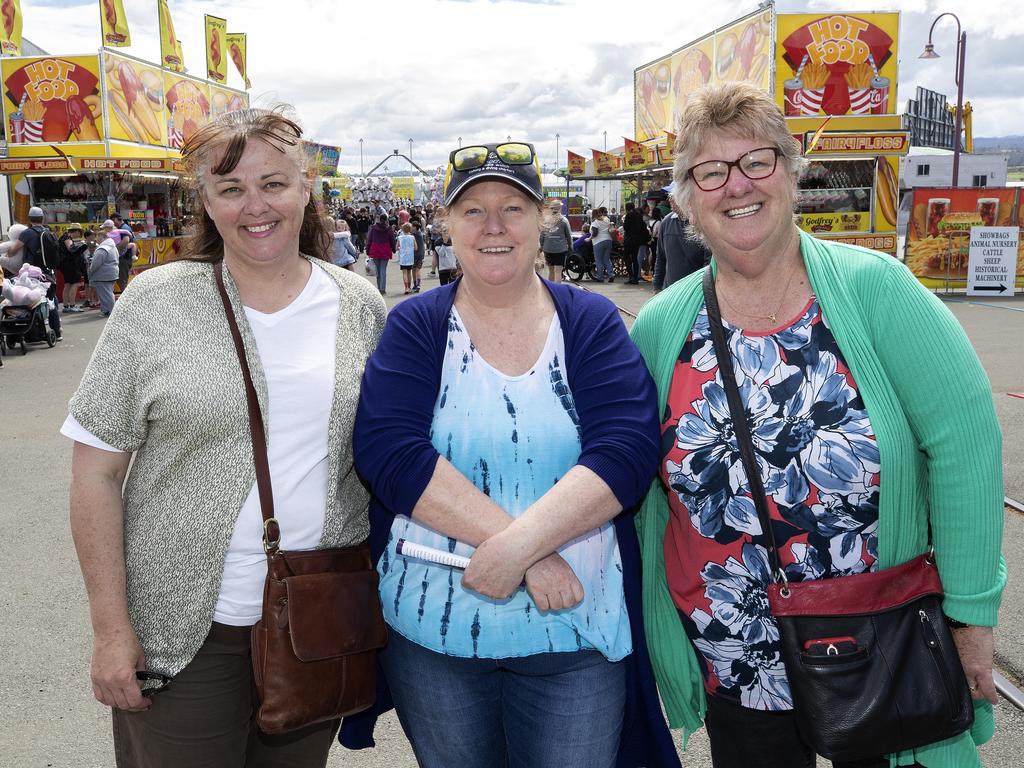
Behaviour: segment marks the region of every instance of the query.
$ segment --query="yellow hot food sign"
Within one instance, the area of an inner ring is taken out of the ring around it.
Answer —
[[[4,87],[4,108],[8,131],[8,143],[12,145],[103,141],[98,58],[94,56],[70,57],[43,57],[3,59],[0,65]]]
[[[781,14],[777,16],[776,37],[775,90],[776,100],[787,116],[894,114],[896,110],[896,79],[899,13],[836,13],[831,15]]]
[[[705,85],[733,81],[749,81],[767,90],[770,88],[773,56],[771,46],[774,11],[770,8],[747,16],[675,51],[671,54],[635,70],[634,79],[635,139],[640,142],[659,138],[666,132],[675,132],[678,120],[690,95]]]
[[[108,53],[103,53],[103,66],[106,80],[110,138],[157,146],[165,146],[167,142],[166,127],[162,116],[164,109],[164,87],[162,74],[159,68],[147,65],[132,59]]]

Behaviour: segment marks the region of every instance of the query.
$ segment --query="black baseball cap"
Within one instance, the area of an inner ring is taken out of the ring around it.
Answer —
[[[534,145],[524,142],[507,142],[473,145],[459,148],[450,153],[444,188],[444,204],[449,207],[467,186],[476,181],[487,179],[503,181],[517,186],[533,198],[541,202],[545,199]]]

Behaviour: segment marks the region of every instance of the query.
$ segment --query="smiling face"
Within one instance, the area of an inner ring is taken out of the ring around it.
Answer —
[[[257,265],[264,265],[299,256],[299,235],[303,220],[303,212],[310,195],[310,184],[301,175],[299,166],[292,156],[275,148],[257,137],[246,142],[245,149],[236,167],[222,175],[208,171],[203,175],[202,194],[205,208],[223,240],[225,258]],[[219,157],[214,153],[210,167],[216,167]]]
[[[794,230],[793,211],[795,195],[795,179],[784,169],[784,163],[780,161],[772,175],[758,180],[750,180],[734,166],[724,187],[709,192],[698,189],[691,178],[686,183],[692,186],[690,201],[690,221],[703,235],[714,254],[727,260],[747,258],[768,259],[783,252],[792,239]],[[734,161],[750,151],[771,144],[764,139],[739,137],[728,134],[721,134],[710,141],[694,159],[694,165],[711,160]]]
[[[466,188],[449,209],[448,218],[449,233],[466,281],[471,285],[479,283],[491,287],[514,285],[518,281],[533,280],[534,262],[538,252],[541,218],[537,203],[513,185],[498,181],[480,181]]]

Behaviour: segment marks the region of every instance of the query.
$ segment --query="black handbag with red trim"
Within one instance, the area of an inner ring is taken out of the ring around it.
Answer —
[[[779,628],[784,663],[794,703],[794,715],[801,738],[819,754],[834,761],[854,761],[905,750],[948,739],[967,730],[974,721],[973,701],[954,641],[941,608],[943,589],[932,554],[923,554],[899,566],[869,573],[814,581],[787,583],[770,523],[766,499],[722,324],[710,268],[704,274],[704,296],[716,355],[737,442],[762,527],[768,537],[768,555],[776,582],[767,586],[770,611]]]

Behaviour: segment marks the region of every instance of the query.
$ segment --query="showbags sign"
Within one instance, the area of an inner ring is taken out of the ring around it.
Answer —
[[[974,296],[1013,296],[1015,292],[1015,275],[1020,233],[1019,227],[972,227],[970,231],[967,295]]]

